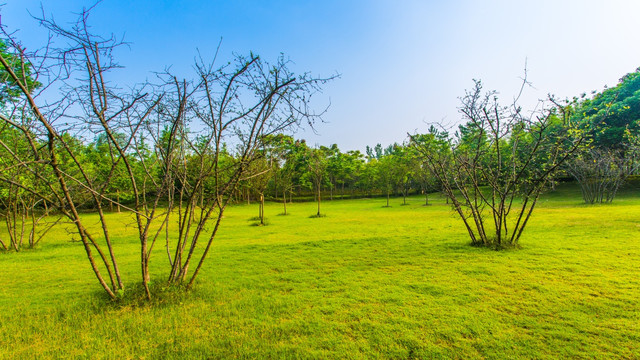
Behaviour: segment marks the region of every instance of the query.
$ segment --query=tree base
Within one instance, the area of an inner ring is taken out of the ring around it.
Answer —
[[[469,245],[473,247],[481,248],[485,248],[491,250],[499,251],[506,250],[514,250],[521,249],[521,247],[519,243],[514,244],[506,243],[493,243],[471,242]]]

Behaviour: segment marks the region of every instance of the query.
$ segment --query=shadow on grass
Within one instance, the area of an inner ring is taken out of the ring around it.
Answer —
[[[29,247],[24,245],[17,251],[12,247],[7,248],[9,249],[3,249],[5,248],[0,249],[0,254],[18,254],[25,253],[40,252],[42,249],[42,244],[38,244],[33,247]],[[49,246],[52,247],[54,246]]]
[[[479,243],[481,242],[474,243],[472,242],[467,244],[472,247],[482,249],[486,249],[496,251],[511,251],[521,249],[521,247],[519,243],[514,244],[490,242],[491,243]]]
[[[524,248],[519,244],[512,246],[503,246],[492,244],[483,244],[473,243],[467,238],[460,238],[459,240],[443,241],[437,243],[433,247],[440,249],[439,252],[446,253],[454,253],[458,254],[463,253],[470,254],[491,253],[500,252],[507,253],[516,252]]]
[[[165,281],[159,281],[149,285],[152,300],[148,300],[141,282],[131,285],[124,291],[118,294],[118,298],[115,300],[111,299],[104,291],[94,291],[91,297],[91,302],[92,310],[96,313],[100,313],[110,310],[117,310],[139,308],[159,308],[181,304],[189,297],[193,297],[193,289],[187,289],[185,285],[167,285]]]
[[[265,217],[261,223],[260,219],[261,220],[259,216],[255,216],[248,219],[247,221],[254,221],[249,225],[252,226],[265,226],[269,225],[268,219]]]

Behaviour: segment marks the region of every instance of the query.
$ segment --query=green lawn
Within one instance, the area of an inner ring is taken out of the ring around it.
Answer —
[[[52,233],[37,250],[0,254],[0,359],[66,358],[119,359],[132,358],[334,358],[338,359],[403,358],[640,358],[640,197],[621,196],[611,205],[583,206],[575,190],[546,195],[540,202],[521,241],[522,249],[497,251],[469,246],[464,229],[441,199],[434,199],[432,206],[422,206],[422,198],[412,197],[408,206],[400,206],[402,199],[392,199],[392,208],[384,208],[385,198],[323,202],[324,218],[308,218],[315,213],[315,203],[289,204],[290,216],[279,216],[281,204],[267,204],[268,227],[253,226],[257,205],[239,205],[228,210],[218,239],[194,290],[187,295],[161,290],[168,262],[161,246],[156,247],[152,267],[157,298],[150,304],[135,299],[139,271],[136,238],[117,237],[117,250],[128,291],[123,302],[111,303],[101,291],[78,242],[69,241],[73,235],[63,231]],[[113,233],[133,232],[128,214],[110,214],[117,226]]]

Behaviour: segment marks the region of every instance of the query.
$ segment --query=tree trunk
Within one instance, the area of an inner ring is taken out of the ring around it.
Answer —
[[[318,204],[317,211],[317,215],[318,217],[321,216],[320,210],[321,200],[321,191],[319,186],[318,185],[317,198],[317,206]]]
[[[287,209],[286,205],[287,201],[286,196],[286,191],[283,190],[283,201],[284,213],[282,214],[287,215]]]
[[[277,199],[278,197],[278,187],[277,176],[278,172],[276,171],[274,171],[274,190],[275,192],[274,199]]]
[[[203,209],[204,209],[204,183],[201,188],[200,199],[200,208]]]
[[[142,257],[141,262],[142,268],[143,284],[145,291],[147,299],[147,300],[151,300],[151,295],[149,287],[150,276],[148,266],[149,262],[149,258],[146,254],[147,248],[145,243],[142,247],[142,252],[141,250]]]
[[[262,192],[260,195],[260,205],[259,210],[260,208],[260,215],[259,213],[260,219],[260,225],[264,226],[264,196]]]

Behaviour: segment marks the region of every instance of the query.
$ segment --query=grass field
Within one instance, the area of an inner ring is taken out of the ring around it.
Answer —
[[[51,234],[38,249],[15,253],[0,253],[0,359],[69,358],[116,359],[135,358],[334,358],[338,359],[483,358],[640,358],[640,198],[627,193],[610,205],[581,206],[578,193],[566,190],[544,196],[521,240],[522,249],[497,251],[469,246],[464,230],[441,199],[434,198],[432,206],[422,206],[422,198],[411,198],[409,206],[400,206],[402,199],[392,199],[392,208],[384,208],[384,198],[326,202],[322,205],[327,217],[312,219],[315,203],[289,204],[290,216],[279,216],[280,204],[267,204],[268,227],[253,226],[257,205],[239,205],[228,210],[220,235],[194,290],[187,295],[161,289],[167,261],[159,246],[151,267],[157,298],[149,304],[138,300],[134,290],[139,277],[137,239],[118,236],[117,251],[129,292],[119,304],[108,301],[93,276],[81,246],[63,231]],[[124,233],[130,220],[127,214],[110,214],[120,224],[113,234]]]

